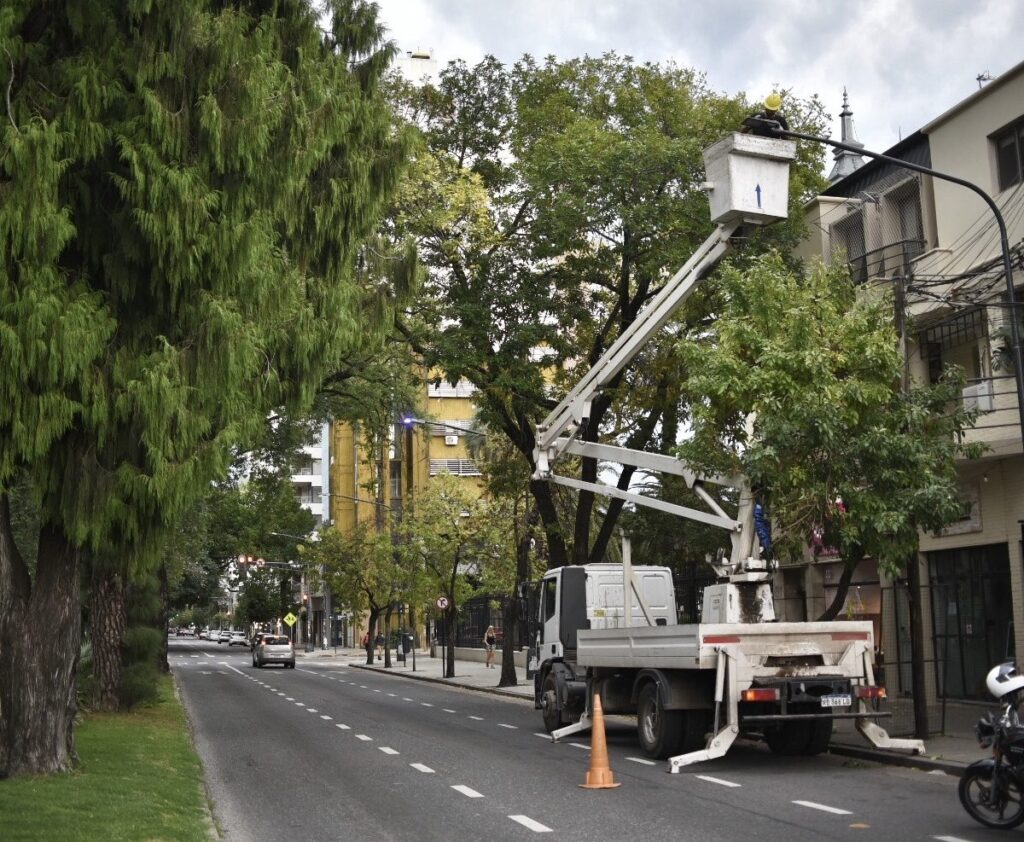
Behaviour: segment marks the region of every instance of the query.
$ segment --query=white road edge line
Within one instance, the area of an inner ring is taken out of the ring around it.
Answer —
[[[838,815],[852,815],[851,811],[841,809],[813,802],[798,800],[794,800],[792,803],[825,812]]]
[[[540,823],[525,815],[510,815],[507,817],[518,823],[535,832],[541,833],[552,832],[552,829]]]
[[[483,798],[484,796],[480,793],[465,785],[452,785],[451,788],[470,798]]]
[[[435,770],[421,763],[410,763],[409,765],[413,768],[423,773],[433,774]]]
[[[710,776],[697,774],[695,777],[705,781],[728,787],[733,787],[735,788],[743,786],[741,784]]]
[[[633,762],[645,765],[656,765],[656,762],[645,758],[642,758],[627,756],[626,759]],[[542,735],[538,734],[538,736],[544,736],[550,739],[549,735]]]

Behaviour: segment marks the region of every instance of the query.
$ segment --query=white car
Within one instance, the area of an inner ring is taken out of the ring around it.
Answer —
[[[231,639],[232,632],[227,629],[222,629],[219,633],[216,639],[218,644],[223,643],[229,643]]]
[[[198,638],[201,639],[210,640],[210,633],[208,629],[204,629],[199,632]]]
[[[248,646],[248,641],[244,632],[240,631],[234,631],[230,633],[230,638],[228,642],[229,647],[235,645]]]

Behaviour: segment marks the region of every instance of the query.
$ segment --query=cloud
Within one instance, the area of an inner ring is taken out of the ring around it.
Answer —
[[[640,61],[675,62],[704,72],[712,89],[730,93],[744,92],[758,100],[777,83],[806,96],[818,93],[834,115],[838,113],[844,86],[848,89],[859,137],[870,148],[884,150],[977,90],[976,74],[987,71],[997,76],[1024,59],[1019,46],[1024,26],[1024,3],[995,0],[967,3],[958,0],[864,0],[856,4],[798,0],[718,0],[712,3],[695,0],[503,0],[378,0],[382,19],[401,49],[432,49],[440,65],[459,57],[472,64],[489,53],[510,64],[526,53],[541,57],[551,54],[563,59],[614,51]],[[838,136],[838,120],[833,120],[833,133]]]

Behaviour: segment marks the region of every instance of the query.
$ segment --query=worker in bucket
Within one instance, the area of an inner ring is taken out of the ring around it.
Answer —
[[[781,112],[782,98],[780,94],[773,92],[764,99],[763,109],[751,118],[744,121],[741,132],[770,137],[775,135],[774,127],[764,121],[774,121],[784,130],[788,131],[789,127],[788,121]]]

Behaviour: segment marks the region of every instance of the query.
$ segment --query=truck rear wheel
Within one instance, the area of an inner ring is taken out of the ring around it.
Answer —
[[[554,674],[549,674],[544,681],[541,702],[542,716],[546,732],[550,733],[561,727],[563,723],[562,712],[557,709],[557,683]]]
[[[833,732],[833,720],[831,716],[827,718],[812,720],[812,731],[810,739],[806,748],[804,749],[803,754],[811,756],[820,754],[828,750]]]
[[[639,742],[644,753],[654,759],[663,759],[673,755],[682,742],[684,727],[684,715],[682,711],[667,710],[663,708],[657,685],[649,682],[640,691],[637,709],[637,726]]]
[[[828,749],[832,734],[833,726],[833,717],[819,719],[784,722],[776,728],[765,732],[765,740],[773,753],[788,756],[804,755],[811,756],[822,753]],[[817,712],[816,707],[794,707],[794,712],[805,713]]]
[[[812,731],[812,722],[805,720],[800,720],[791,722],[785,722],[764,732],[765,741],[773,753],[782,756],[794,756],[804,754],[811,741]]]

